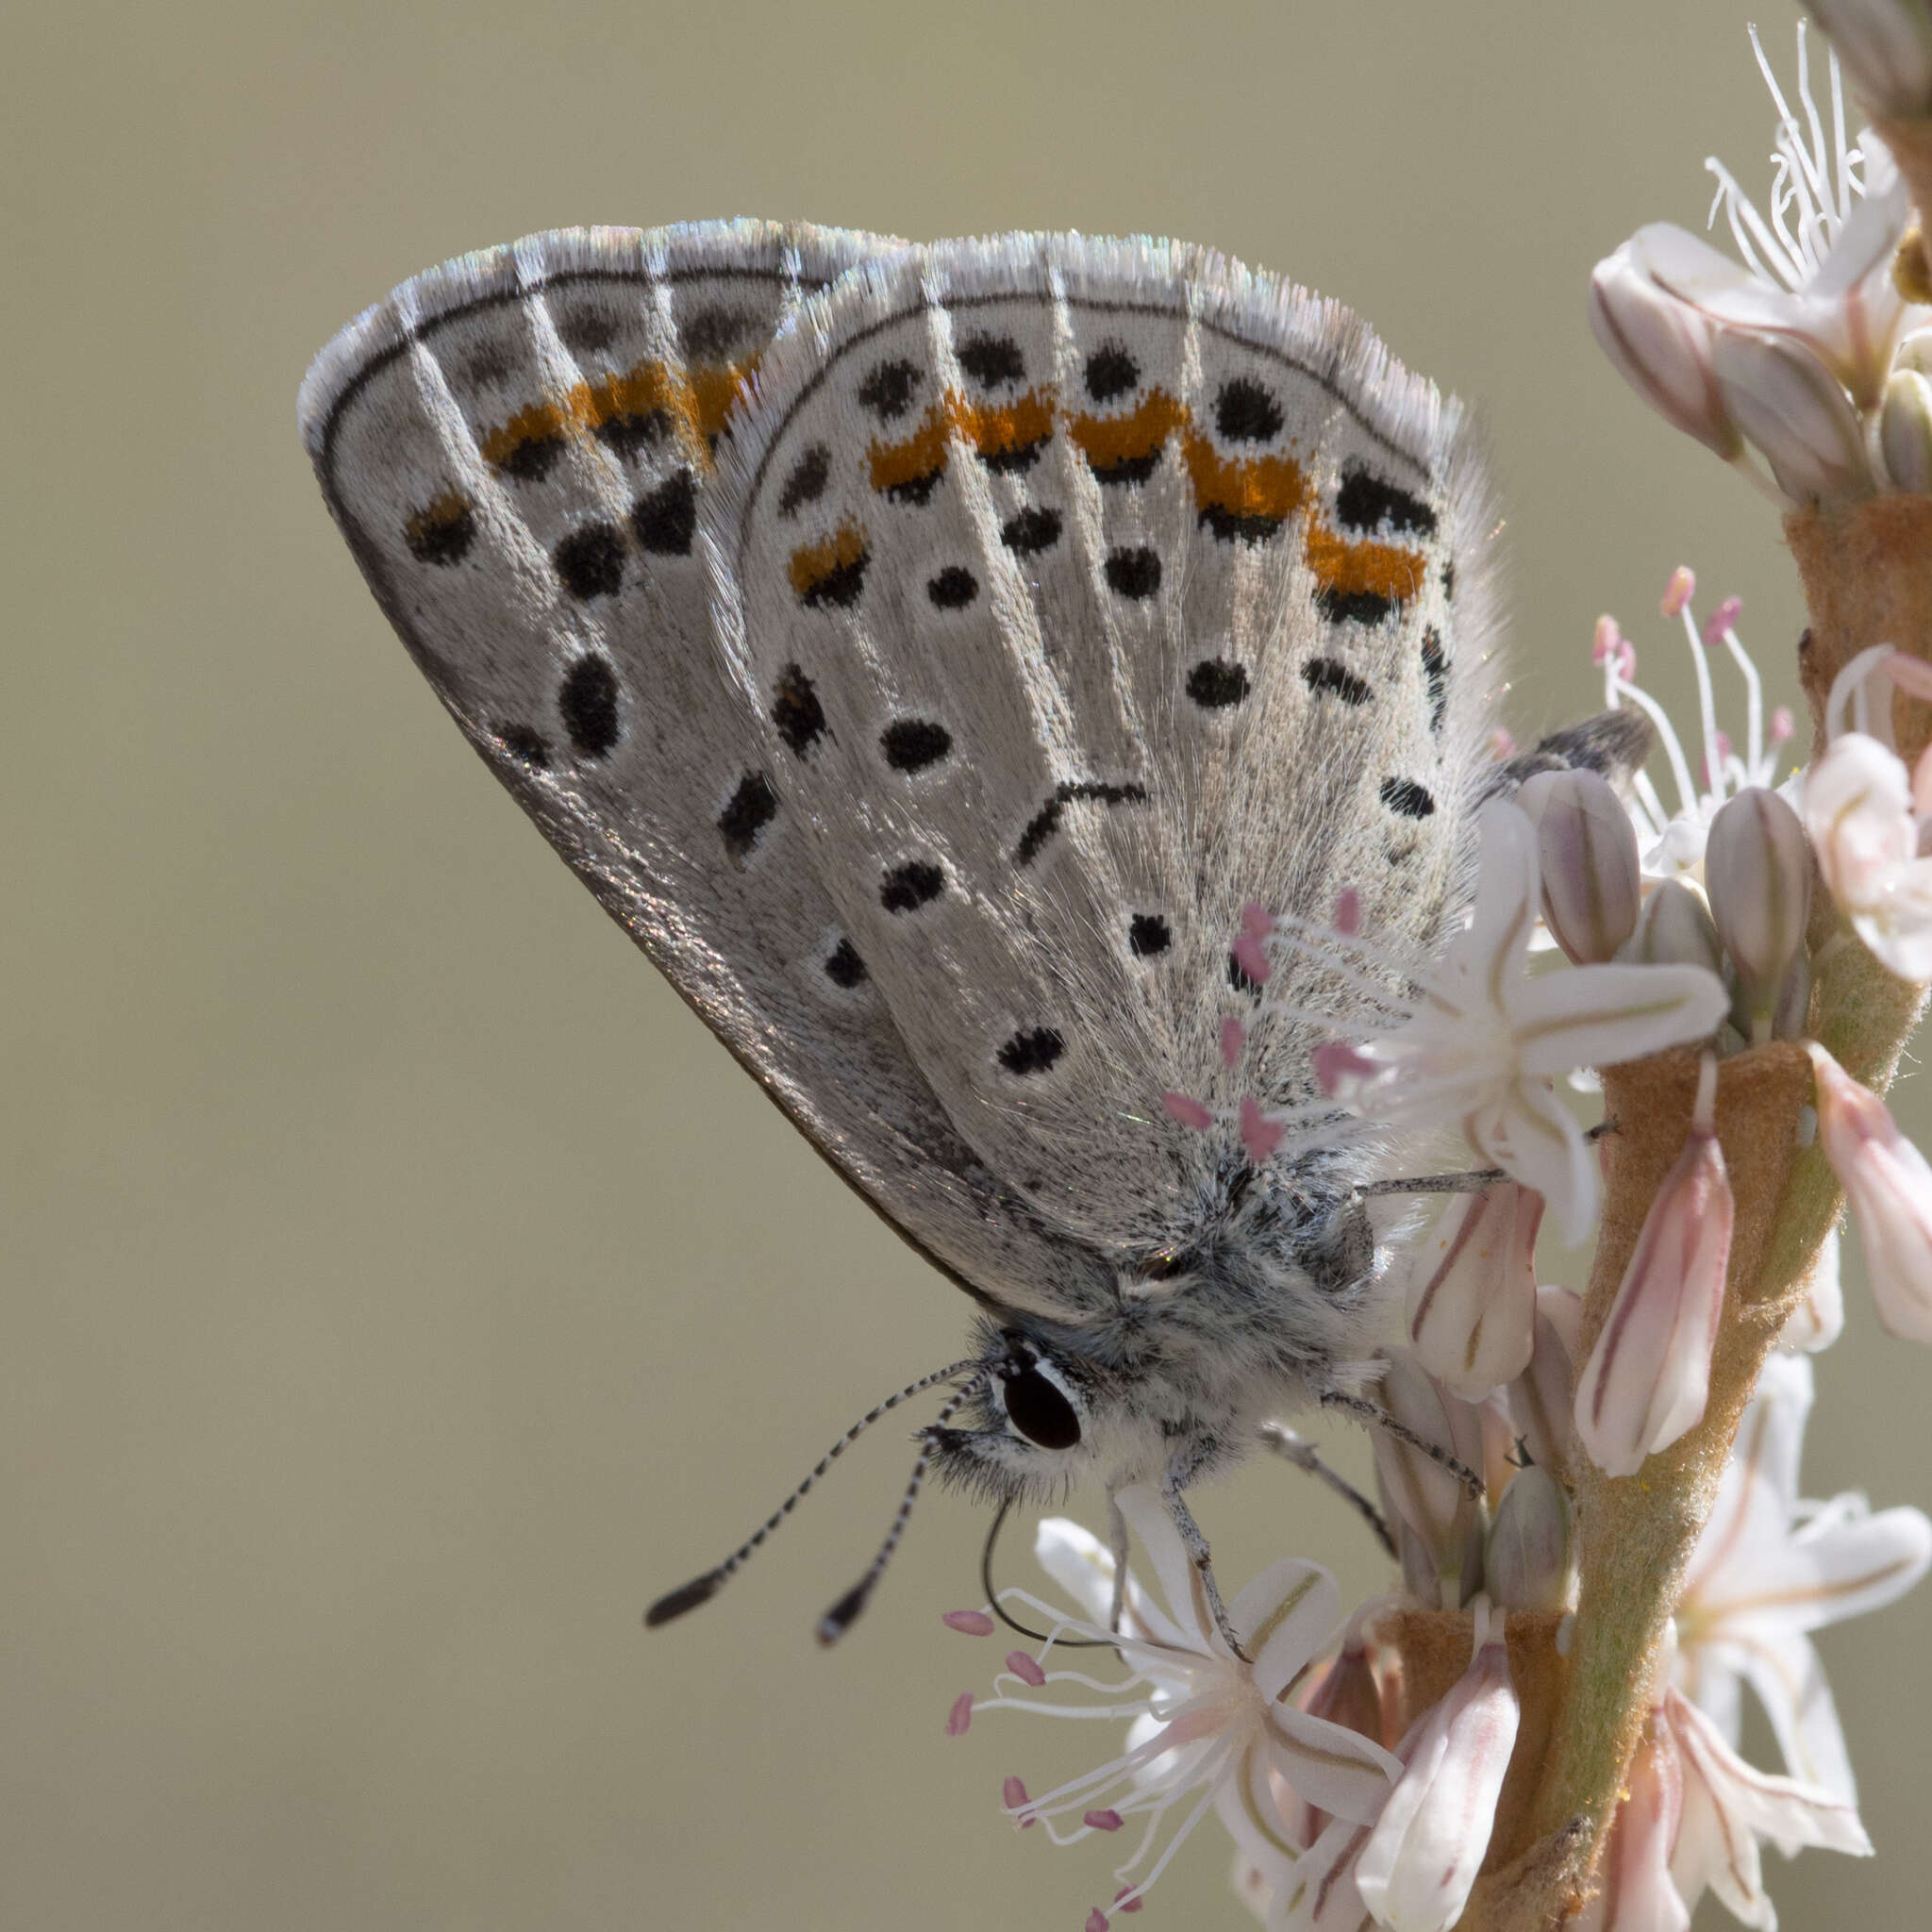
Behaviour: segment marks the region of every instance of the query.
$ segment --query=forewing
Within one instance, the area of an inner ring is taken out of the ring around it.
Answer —
[[[1161,243],[1020,236],[947,244],[865,265],[809,308],[761,375],[759,410],[731,449],[709,532],[723,640],[779,792],[795,804],[816,872],[922,1072],[977,1157],[1058,1224],[1124,1259],[1164,1241],[1239,1153],[1230,1129],[1195,1135],[1161,1111],[1167,1088],[1230,1107],[1241,1091],[1287,1104],[1312,1098],[1307,1050],[1325,1029],[1306,1020],[1260,1020],[1238,1069],[1223,1065],[1221,1020],[1255,1009],[1229,953],[1247,901],[1325,922],[1344,884],[1360,893],[1363,929],[1405,956],[1430,950],[1463,897],[1490,690],[1485,491],[1458,409],[1402,369],[1347,312],[1199,251]],[[1347,1025],[1362,996],[1332,969],[1289,965],[1267,991]]]
[[[301,393],[302,430],[329,505],[385,612],[473,744],[550,840],[692,1006],[838,1167],[946,1268],[1015,1302],[1063,1307],[1056,1283],[1079,1272],[960,1139],[908,1053],[869,966],[815,874],[816,848],[791,802],[766,730],[713,647],[698,532],[723,455],[743,432],[740,402],[801,302],[853,264],[899,246],[868,235],[733,222],[658,230],[562,230],[454,262],[411,280],[349,327],[317,358]]]

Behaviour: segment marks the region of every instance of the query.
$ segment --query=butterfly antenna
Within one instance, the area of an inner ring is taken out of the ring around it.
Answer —
[[[976,1364],[970,1358],[923,1377],[881,1402],[845,1431],[771,1516],[736,1551],[717,1566],[654,1602],[644,1613],[644,1626],[656,1629],[708,1601],[780,1525],[841,1455],[869,1427],[901,1404],[938,1385],[952,1380]],[[893,1531],[895,1537],[910,1506],[909,1495]],[[915,1491],[926,1459],[923,1457],[914,1483]],[[965,1391],[943,1411],[950,1415]]]
[[[936,1436],[955,1412],[985,1386],[983,1377],[975,1377],[948,1400],[923,1437],[920,1451],[891,1525],[875,1556],[858,1582],[836,1601],[820,1619],[815,1631],[821,1646],[828,1646],[840,1640],[862,1613],[875,1586],[899,1544],[937,1446]],[[961,1363],[949,1373],[956,1374],[972,1363]]]

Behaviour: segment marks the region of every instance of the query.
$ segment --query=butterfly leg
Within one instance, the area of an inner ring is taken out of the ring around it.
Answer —
[[[1330,1488],[1361,1515],[1391,1559],[1399,1555],[1390,1526],[1375,1504],[1324,1461],[1314,1446],[1283,1424],[1266,1422],[1259,1430],[1261,1441],[1280,1457]]]
[[[1316,1397],[1323,1407],[1342,1410],[1401,1441],[1456,1476],[1474,1498],[1480,1499],[1486,1494],[1486,1483],[1476,1473],[1451,1453],[1407,1427],[1377,1404],[1331,1386],[1321,1390]]]
[[[1236,1657],[1244,1663],[1252,1662],[1236,1632],[1220,1593],[1211,1566],[1211,1557],[1208,1541],[1193,1518],[1184,1497],[1180,1481],[1172,1468],[1162,1479],[1162,1500],[1200,1577],[1210,1612],[1224,1641]]]

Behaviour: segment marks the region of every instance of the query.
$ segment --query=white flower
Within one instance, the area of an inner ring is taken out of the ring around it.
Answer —
[[[1002,1678],[1001,1693],[975,1706],[1076,1718],[1130,1721],[1124,1754],[1041,1796],[1008,1804],[1016,1823],[1043,1822],[1057,1843],[1068,1843],[1141,1820],[1143,1828],[1134,1853],[1113,1874],[1123,1884],[1113,1908],[1132,1909],[1208,1809],[1217,1809],[1247,1861],[1275,1886],[1292,1870],[1296,1852],[1280,1811],[1278,1784],[1341,1821],[1374,1819],[1402,1766],[1375,1741],[1297,1709],[1283,1693],[1337,1636],[1342,1619],[1340,1592],[1328,1572],[1290,1558],[1274,1564],[1235,1596],[1228,1611],[1251,1663],[1231,1654],[1206,1606],[1192,1562],[1156,1491],[1137,1485],[1117,1497],[1158,1579],[1158,1597],[1129,1574],[1119,1634],[1108,1626],[1115,1586],[1113,1557],[1078,1524],[1056,1518],[1040,1524],[1037,1558],[1084,1613],[1070,1617],[1021,1591],[1008,1592],[1053,1621],[1051,1639],[1035,1665]],[[1106,1684],[1075,1670],[1045,1670],[1058,1641],[1070,1637],[1108,1643],[1131,1674],[1124,1683]],[[1184,1800],[1192,1801],[1180,1825],[1148,1864],[1167,1812]],[[1025,1692],[1072,1686],[1089,1696],[1072,1704],[1051,1703]],[[1108,1915],[1097,1908],[1089,1924],[1107,1925]]]
[[[1834,1703],[1807,1633],[1824,1625],[1884,1607],[1916,1584],[1932,1561],[1932,1522],[1916,1508],[1897,1507],[1873,1514],[1862,1496],[1846,1493],[1825,1503],[1801,1501],[1797,1491],[1802,1436],[1812,1400],[1812,1372],[1807,1357],[1773,1355],[1742,1420],[1711,1516],[1693,1555],[1676,1612],[1678,1681],[1733,1746],[1739,1737],[1742,1685],[1749,1683],[1768,1715],[1790,1775],[1855,1806],[1856,1788]]]
[[[1350,1110],[1396,1126],[1456,1122],[1480,1156],[1544,1197],[1566,1241],[1579,1241],[1595,1216],[1598,1190],[1596,1168],[1581,1130],[1552,1090],[1552,1076],[1578,1068],[1620,1063],[1711,1034],[1729,1005],[1722,981],[1694,966],[1591,965],[1529,975],[1529,943],[1541,902],[1534,829],[1514,806],[1492,800],[1479,817],[1481,858],[1473,923],[1451,941],[1439,966],[1423,975],[1406,1024],[1356,1049],[1317,1050],[1317,1073]]]
[[[1916,774],[1909,774],[1890,743],[1891,691],[1885,681],[1923,693],[1926,669],[1916,660],[1881,645],[1855,656],[1836,676],[1826,705],[1827,747],[1804,776],[1801,809],[1824,880],[1839,908],[1879,962],[1898,976],[1922,983],[1932,980],[1932,857],[1921,857],[1922,844],[1932,830],[1932,752],[1922,757]],[[1875,701],[1870,688],[1880,681]]]
[[[1779,116],[1768,212],[1761,212],[1720,160],[1706,163],[1719,182],[1710,220],[1724,208],[1740,262],[1674,224],[1648,225],[1597,267],[1592,279],[1591,320],[1601,345],[1628,381],[1667,419],[1755,475],[1738,445],[1740,433],[1763,455],[1787,502],[1845,501],[1869,493],[1875,484],[1863,419],[1878,409],[1900,336],[1924,317],[1892,284],[1891,262],[1911,218],[1909,196],[1886,148],[1868,129],[1848,141],[1838,63],[1830,64],[1830,132],[1810,92],[1807,39],[1799,27],[1796,108],[1788,101],[1753,33],[1754,49]]]
[[[1693,1907],[1705,1890],[1710,1889],[1737,1918],[1762,1932],[1775,1932],[1776,1913],[1762,1885],[1760,1843],[1769,1840],[1789,1857],[1806,1846],[1834,1849],[1856,1856],[1869,1856],[1872,1848],[1853,1807],[1821,1788],[1760,1773],[1739,1757],[1713,1722],[1674,1687],[1666,1688],[1657,1716],[1677,1754],[1683,1805],[1671,1862],[1672,1882],[1687,1907]]]

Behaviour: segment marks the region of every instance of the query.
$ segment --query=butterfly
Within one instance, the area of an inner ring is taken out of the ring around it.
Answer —
[[[1252,902],[1322,923],[1346,885],[1387,950],[1424,958],[1466,908],[1497,680],[1490,494],[1466,415],[1338,306],[1197,247],[1026,233],[925,246],[814,226],[738,222],[546,233],[419,275],[344,330],[316,359],[300,394],[301,429],[328,506],[379,604],[469,741],[600,901],[841,1174],[976,1306],[972,1355],[916,1385],[954,1387],[920,1462],[1003,1502],[1057,1494],[1074,1476],[1158,1482],[1206,1568],[1184,1491],[1245,1455],[1265,1417],[1331,1387],[1370,1344],[1389,1257],[1361,1189],[1379,1155],[1323,1100],[1309,1051],[1361,1010],[1359,981],[1316,946],[1289,958],[1263,995],[1230,946]],[[1307,1123],[1259,1162],[1232,1118],[1243,1091]],[[764,1533],[651,1613],[657,1622],[704,1599]],[[1162,1109],[1169,1090],[1213,1103],[1207,1132]],[[1221,1045],[1230,1013],[1250,1024],[1238,1074]],[[821,1629],[835,1636],[861,1604],[881,1561]]]

